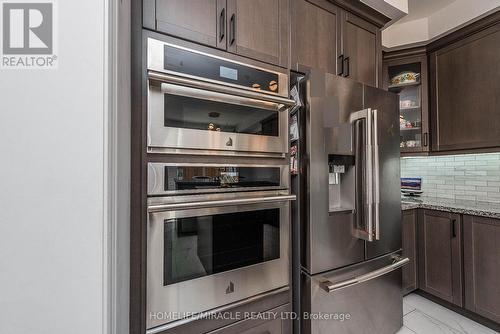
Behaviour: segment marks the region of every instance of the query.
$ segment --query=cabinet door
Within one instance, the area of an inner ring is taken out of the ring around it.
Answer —
[[[433,150],[452,150],[494,147],[500,146],[500,119],[499,115],[500,99],[500,23],[444,48],[432,53],[430,57],[432,79],[431,94],[432,101],[431,106],[433,145]]]
[[[171,35],[202,44],[225,49],[225,32],[226,0],[156,0],[156,28],[157,30]]]
[[[417,230],[416,210],[405,210],[402,215],[402,253],[403,257],[407,257],[411,260],[407,265],[403,267],[402,273],[403,281],[403,295],[417,289],[417,264],[416,260],[417,250],[416,238]]]
[[[383,84],[384,88],[394,93],[398,94],[400,102],[399,108],[400,114],[400,141],[401,153],[428,152],[430,147],[429,133],[428,104],[428,83],[427,56],[424,49],[424,53],[417,56],[395,58],[391,55],[391,59],[383,61]],[[414,72],[420,74],[420,79],[415,83],[393,84],[391,80],[403,72]]]
[[[289,15],[288,0],[227,0],[228,12],[227,18],[228,32],[228,39],[227,43],[229,51],[241,55],[285,67],[288,67],[288,55],[289,51],[288,34],[288,19]]]
[[[499,283],[500,273],[500,220],[480,217],[464,216],[464,258],[465,280],[465,307],[469,310],[481,315],[494,321],[500,324],[500,287]]]
[[[293,0],[291,25],[292,27],[291,68],[302,72],[310,68],[319,68],[329,73],[337,74],[338,50],[340,50],[340,42],[338,25],[340,21],[339,15],[340,11],[337,7],[326,1],[316,0]]]
[[[343,11],[342,20],[342,37],[343,51],[342,53],[344,58],[343,71],[344,76],[371,86],[377,87],[382,64],[381,35],[380,30],[374,25],[350,13]]]
[[[460,215],[445,212],[428,210],[422,210],[420,214],[418,238],[419,242],[419,252],[418,257],[419,265],[418,269],[419,277],[419,288],[446,301],[462,306],[462,267],[461,244],[461,222]]]

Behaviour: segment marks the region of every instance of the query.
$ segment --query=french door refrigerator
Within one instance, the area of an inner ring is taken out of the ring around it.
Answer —
[[[296,175],[292,177],[293,189],[299,197],[293,212],[297,224],[300,228],[295,229],[295,248],[299,243],[300,253],[296,252],[295,264],[302,269],[293,276],[301,283],[294,287],[295,310],[301,313],[300,324],[294,328],[304,334],[340,334],[349,333],[392,334],[397,332],[402,325],[401,267],[409,261],[401,256],[401,224],[399,126],[398,97],[394,94],[341,77],[312,69],[306,76],[295,74],[292,80],[292,92],[299,97],[301,107],[291,113],[296,135],[291,142]]]

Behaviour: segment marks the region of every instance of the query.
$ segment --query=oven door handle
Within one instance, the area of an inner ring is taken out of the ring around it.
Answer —
[[[148,73],[148,79],[156,81],[194,88],[204,91],[216,92],[224,94],[231,95],[238,97],[260,101],[263,103],[274,103],[280,105],[279,110],[285,110],[295,105],[295,101],[291,99],[280,96],[252,90],[241,89],[203,81],[177,76],[167,74],[149,70]],[[254,100],[252,104],[256,104]]]
[[[292,201],[296,199],[296,195],[283,195],[279,196],[275,196],[252,198],[235,199],[227,200],[206,201],[194,202],[180,203],[158,204],[148,205],[148,212],[151,213],[176,210],[189,209],[226,206],[236,205],[259,204],[263,203],[280,202]]]

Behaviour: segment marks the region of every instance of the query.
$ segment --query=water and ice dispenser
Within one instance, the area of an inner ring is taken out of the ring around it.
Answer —
[[[336,155],[332,154],[328,156],[329,172],[329,212],[349,211],[353,211],[355,207],[355,157],[352,155]]]

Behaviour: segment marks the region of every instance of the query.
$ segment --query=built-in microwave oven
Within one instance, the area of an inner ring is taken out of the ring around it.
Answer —
[[[288,110],[295,102],[288,98],[289,77],[286,71],[270,65],[255,66],[157,40],[149,37],[147,41],[148,111],[148,151],[154,153],[221,154],[240,154],[268,156],[285,155],[288,149]]]

